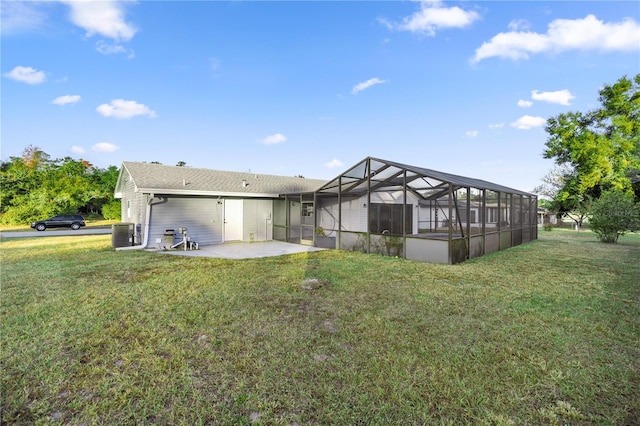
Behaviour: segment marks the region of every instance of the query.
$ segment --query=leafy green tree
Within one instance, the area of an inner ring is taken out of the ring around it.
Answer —
[[[85,162],[74,160],[68,156],[61,160],[57,160],[47,172],[43,181],[43,186],[48,192],[52,201],[57,207],[60,213],[74,213],[81,207],[91,200],[95,195],[95,191],[92,189],[89,172],[91,165]]]
[[[118,168],[114,166],[110,166],[106,169],[92,168],[90,178],[92,194],[91,195],[91,199],[80,209],[89,214],[97,214],[102,213],[104,217],[104,206],[113,202],[114,202],[114,191],[119,174]]]
[[[583,223],[587,217],[588,211],[593,197],[588,194],[584,194],[577,192],[568,191],[568,195],[561,198],[558,196],[562,190],[567,190],[567,182],[573,182],[572,178],[575,172],[572,168],[565,164],[552,168],[542,179],[543,184],[534,188],[533,192],[544,197],[545,202],[545,206],[549,211],[568,218],[572,220],[578,229],[582,228]]]
[[[104,219],[111,220],[120,220],[121,216],[121,200],[114,200],[102,206],[102,214]]]
[[[6,162],[0,163],[0,211],[2,223],[11,224],[24,224],[34,220],[62,213],[75,213],[79,211],[86,213],[98,213],[104,204],[114,203],[113,193],[119,172],[116,167],[112,166],[105,170],[96,168],[84,160],[76,160],[69,157],[53,160],[42,150],[32,145],[25,149],[20,157],[12,157]]]
[[[599,199],[593,202],[589,215],[589,221],[591,229],[597,234],[601,241],[608,243],[613,243],[617,242],[618,238],[623,235],[628,231],[636,231],[640,225],[640,203],[635,203],[632,195],[619,191],[605,191]]]
[[[578,112],[563,113],[548,120],[546,130],[549,135],[544,152],[544,158],[554,159],[557,165],[564,167],[561,184],[554,199],[561,213],[577,209],[582,201],[589,197],[597,200],[604,191],[617,190],[634,192],[640,189],[640,185],[636,185],[640,168],[640,73],[633,80],[623,77],[612,85],[605,85],[599,92],[600,108],[586,113]],[[635,196],[640,200],[640,193],[636,192]]]
[[[50,165],[49,155],[45,153],[39,148],[29,145],[22,153],[21,157],[10,157],[9,161],[0,163],[0,213],[4,213],[11,204],[12,200],[16,197],[25,196],[39,187],[41,176],[40,172]]]

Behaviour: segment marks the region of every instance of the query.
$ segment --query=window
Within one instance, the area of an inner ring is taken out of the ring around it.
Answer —
[[[463,223],[467,223],[467,211],[465,206],[461,206],[459,209],[459,213],[460,219]],[[477,222],[476,217],[477,212],[473,208],[470,212],[470,223],[475,223]]]
[[[491,190],[486,190],[486,201],[485,206],[486,216],[485,216],[487,224],[496,224],[499,219],[498,205],[499,197],[499,193]]]
[[[505,193],[501,193],[500,201],[501,215],[500,225],[501,229],[506,229],[511,227],[512,209],[512,203],[511,205],[512,198],[511,194]]]
[[[402,220],[403,204],[385,204],[371,203],[369,211],[369,232],[376,234],[381,234],[402,235]],[[412,222],[413,205],[407,203],[406,207],[405,226],[405,233],[412,234]]]
[[[131,216],[131,201],[129,200],[127,200],[127,218],[130,218]]]
[[[488,207],[487,210],[487,223],[497,223],[498,219],[498,209],[494,207]]]

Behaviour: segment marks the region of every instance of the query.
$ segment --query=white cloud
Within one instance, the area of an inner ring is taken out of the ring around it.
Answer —
[[[332,159],[332,160],[324,164],[327,168],[333,168],[340,167],[344,166],[344,163],[339,160],[335,159]]]
[[[85,149],[79,146],[75,145],[71,147],[71,152],[77,154],[83,154],[85,151]]]
[[[489,124],[489,128],[503,128],[505,125],[506,124],[502,122],[502,123]]]
[[[354,86],[352,90],[352,94],[357,94],[357,93],[375,85],[385,83],[387,82],[378,78],[373,78],[363,82],[362,82]]]
[[[472,131],[468,131],[464,134],[469,137],[477,137],[479,133],[479,131],[475,130],[470,130]]]
[[[533,103],[532,101],[523,100],[519,100],[518,102],[518,106],[524,108],[532,107]]]
[[[537,90],[532,90],[531,95],[532,99],[540,101],[568,106],[570,105],[570,101],[575,98],[567,89],[557,91],[549,92],[540,92]]]
[[[102,104],[96,108],[97,112],[106,117],[113,117],[119,119],[128,119],[140,115],[145,115],[151,118],[156,118],[157,116],[156,112],[152,110],[144,104],[140,104],[135,101],[120,99],[115,99],[109,104]]]
[[[448,28],[462,28],[468,26],[481,17],[477,12],[464,10],[458,7],[443,7],[441,0],[434,0],[432,1],[420,1],[420,10],[412,15],[404,18],[401,23],[393,23],[381,17],[379,21],[390,29],[402,31],[407,31],[434,36],[437,30]]]
[[[43,83],[46,79],[46,74],[42,71],[38,71],[32,67],[16,66],[11,71],[4,74],[5,77],[21,82],[33,85]]]
[[[86,30],[86,35],[90,37],[96,34],[118,41],[127,41],[131,39],[137,31],[134,25],[125,21],[125,17],[124,2],[109,0],[93,1],[63,0],[61,1],[71,8],[70,17],[71,21],[76,25]]]
[[[18,33],[24,30],[28,30],[40,28],[45,23],[45,14],[39,11],[34,2],[18,1],[2,1],[0,4],[0,14],[1,20],[0,31],[4,34]]]
[[[508,25],[508,28],[513,31],[518,31],[529,30],[530,26],[530,24],[527,20],[523,19],[517,19],[519,20],[515,20],[511,21]]]
[[[52,104],[61,105],[63,105],[75,103],[80,101],[81,97],[80,95],[66,95],[58,97],[52,101]]]
[[[282,143],[286,141],[287,140],[286,136],[280,133],[276,133],[276,134],[268,136],[260,141],[264,144],[269,145],[270,145]]]
[[[626,19],[622,21],[606,23],[598,19],[593,15],[589,15],[584,18],[572,20],[564,19],[556,19],[548,25],[547,32],[543,34],[526,31],[515,31],[499,33],[489,41],[484,43],[476,50],[471,62],[476,63],[484,59],[495,57],[507,58],[513,60],[528,59],[530,54],[545,52],[561,52],[569,50],[600,51],[606,52],[617,51],[633,51],[640,50],[640,24],[632,19]]]
[[[547,120],[545,118],[536,116],[524,115],[514,122],[510,123],[511,126],[521,130],[528,130],[534,128],[541,127],[545,125]]]
[[[125,54],[129,58],[135,58],[135,53],[132,49],[128,49],[123,46],[119,44],[111,44],[107,43],[101,40],[96,43],[96,50],[100,53],[104,55],[121,54]]]
[[[92,150],[96,152],[114,152],[120,149],[119,148],[118,146],[114,144],[106,142],[96,143],[92,148]]]

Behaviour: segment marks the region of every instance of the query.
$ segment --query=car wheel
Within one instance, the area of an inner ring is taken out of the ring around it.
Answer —
[[[74,223],[71,225],[71,229],[76,230],[78,230],[80,228],[80,224],[76,223]]]
[[[46,228],[47,227],[43,224],[40,224],[36,225],[36,230],[39,231],[44,231]]]

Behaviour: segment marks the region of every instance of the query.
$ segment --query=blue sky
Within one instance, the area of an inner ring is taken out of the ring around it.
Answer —
[[[419,1],[330,2],[326,1],[185,1],[1,1],[1,114],[2,161],[19,154],[29,145],[38,146],[54,158],[82,158],[102,168],[126,161],[157,161],[171,166],[182,160],[187,166],[330,179],[367,156],[376,157],[491,181],[530,192],[554,164],[541,157],[547,136],[544,129],[545,119],[567,111],[586,111],[598,106],[598,88],[640,72],[640,7],[636,1],[465,1],[461,2]]]

